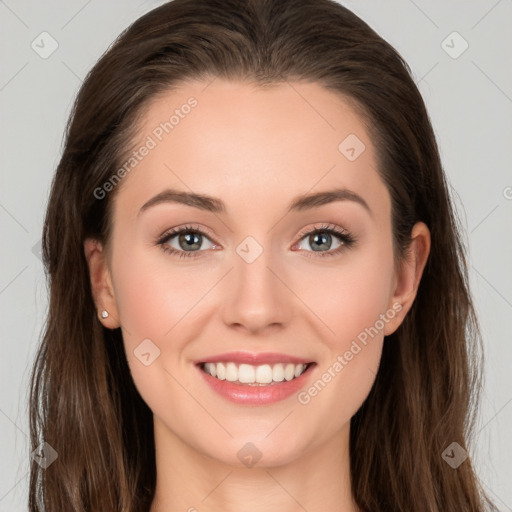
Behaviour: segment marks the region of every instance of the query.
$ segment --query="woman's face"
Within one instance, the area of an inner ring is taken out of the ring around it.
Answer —
[[[361,118],[338,96],[317,84],[284,83],[267,89],[216,79],[212,82],[191,82],[153,101],[145,113],[132,159],[128,160],[115,196],[108,274],[113,296],[103,295],[100,302],[111,315],[104,325],[121,326],[128,360],[136,387],[154,414],[156,428],[190,448],[231,465],[241,465],[259,457],[258,465],[281,466],[348,432],[349,421],[367,397],[377,373],[384,336],[396,330],[410,304],[411,279],[395,273],[392,246],[390,196],[377,171],[376,153]],[[206,375],[200,363],[209,361],[217,376]],[[263,385],[249,385],[257,376]],[[113,184],[102,189],[112,194]],[[185,232],[168,235],[170,229]]]

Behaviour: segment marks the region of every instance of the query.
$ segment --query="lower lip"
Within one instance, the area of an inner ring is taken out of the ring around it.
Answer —
[[[308,366],[305,372],[298,377],[291,380],[264,386],[253,386],[245,384],[238,384],[225,380],[220,380],[208,374],[199,366],[197,366],[198,370],[208,385],[218,394],[234,403],[248,405],[266,405],[275,403],[285,399],[297,392],[304,386],[312,371],[317,364],[313,363]]]

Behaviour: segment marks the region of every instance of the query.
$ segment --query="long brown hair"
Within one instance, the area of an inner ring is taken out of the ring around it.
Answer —
[[[120,329],[106,330],[98,319],[82,242],[89,236],[108,243],[114,191],[99,199],[95,193],[120,167],[149,100],[187,79],[241,79],[262,85],[294,80],[316,82],[350,100],[366,124],[377,151],[378,169],[391,194],[394,250],[398,261],[405,257],[413,224],[422,220],[432,232],[431,251],[414,304],[399,329],[385,340],[381,364],[372,391],[351,421],[350,450],[352,488],[357,504],[365,511],[437,512],[442,510],[482,512],[485,506],[493,507],[480,486],[469,458],[454,470],[441,455],[453,441],[468,451],[481,382],[481,339],[469,290],[464,241],[449,194],[434,134],[423,100],[401,55],[352,12],[331,0],[175,0],[150,11],[125,30],[89,73],[79,92],[67,128],[64,150],[53,181],[43,232],[43,257],[49,285],[49,309],[43,337],[33,369],[30,393],[30,424],[33,449],[46,441],[59,455],[46,470],[34,461],[31,467],[29,505],[30,512],[148,511],[154,494],[156,478],[152,414],[136,390],[126,361]]]

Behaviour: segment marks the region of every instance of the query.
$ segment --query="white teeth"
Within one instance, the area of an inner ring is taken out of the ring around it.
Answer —
[[[205,363],[203,368],[206,373],[221,380],[225,380],[242,384],[268,384],[275,382],[289,381],[300,376],[306,369],[307,364],[279,363],[272,365],[267,364],[256,366],[248,364],[240,364],[239,366],[233,362],[224,363],[220,362],[218,363]]]
[[[255,381],[266,384],[272,382],[273,371],[271,366],[267,364],[263,365],[261,365],[256,368],[256,374]]]
[[[254,383],[255,381],[255,367],[247,364],[241,364],[238,369],[238,378],[239,382],[244,383]]]
[[[295,367],[296,366],[290,363],[288,364],[287,364],[284,370],[284,376],[287,381],[289,381],[293,379],[294,377]]]
[[[303,364],[299,364],[295,367],[294,376],[296,377],[300,376],[300,374],[304,371],[305,365]]]
[[[213,363],[205,363],[205,371],[211,375],[215,377],[217,374],[216,369],[217,371],[217,365]]]
[[[223,363],[219,363],[215,364],[216,363],[210,363],[210,365],[216,366],[216,376],[219,380],[225,380],[226,378],[226,368],[224,364]],[[211,375],[214,376],[213,373],[215,373],[214,371]]]
[[[278,382],[280,382],[284,380],[284,369],[282,364],[275,364],[273,368],[273,381]]]
[[[226,366],[226,380],[232,382],[238,380],[238,370],[236,364],[231,362],[228,362]]]

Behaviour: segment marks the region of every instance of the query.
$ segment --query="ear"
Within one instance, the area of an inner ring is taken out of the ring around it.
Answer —
[[[119,317],[110,272],[108,267],[106,253],[100,241],[93,239],[86,239],[84,243],[84,250],[89,269],[93,298],[96,305],[98,317],[101,323],[106,327],[112,329],[116,328],[120,326]],[[107,311],[108,315],[105,319],[101,315],[102,311]]]
[[[418,290],[420,282],[430,251],[431,242],[429,229],[423,222],[419,222],[414,225],[411,234],[412,241],[405,261],[402,262],[393,282],[393,293],[387,308],[397,312],[393,319],[386,323],[384,334],[389,335],[396,331],[412,306]]]

